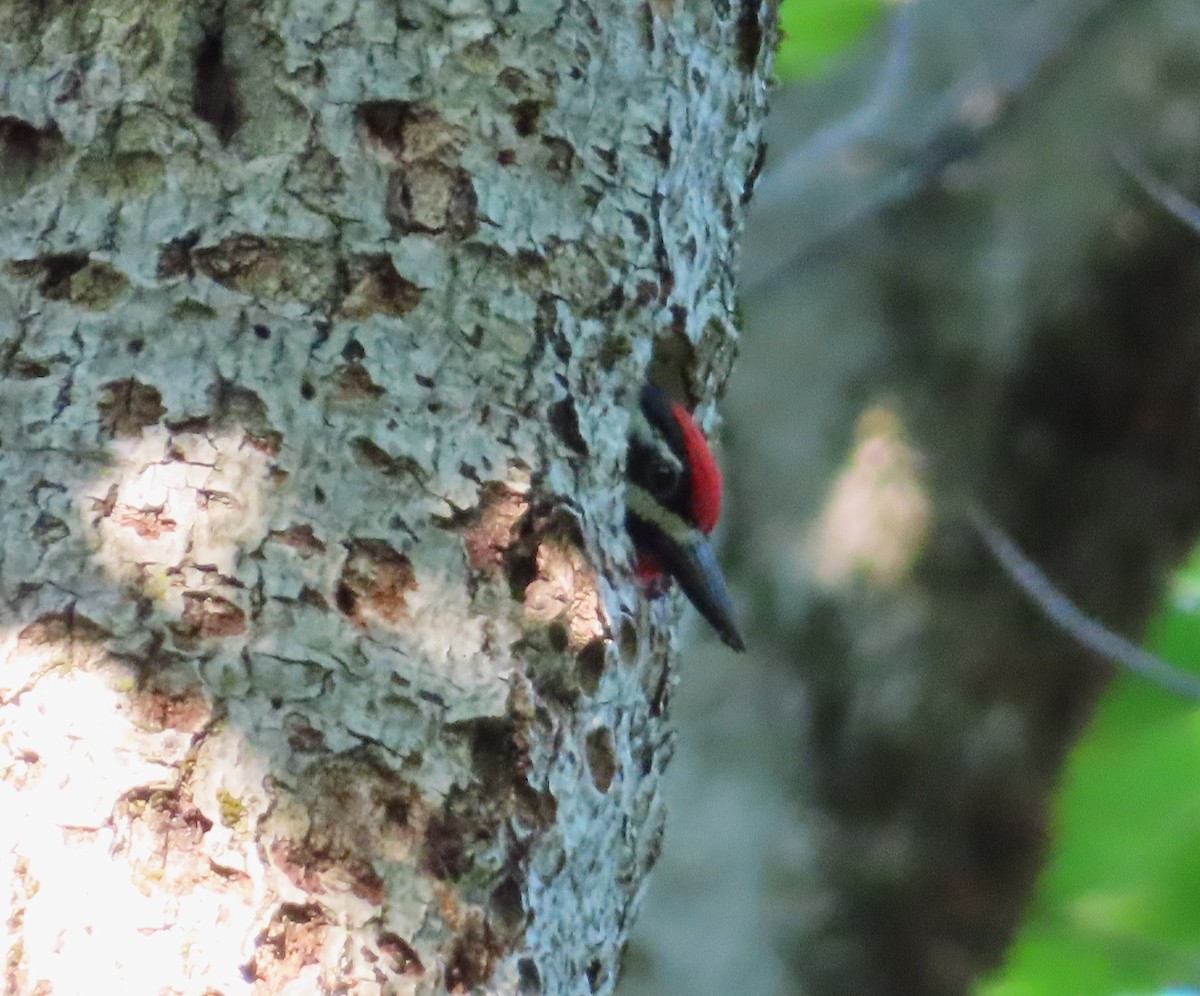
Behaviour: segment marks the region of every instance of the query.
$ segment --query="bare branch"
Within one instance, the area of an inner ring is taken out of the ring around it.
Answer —
[[[1200,206],[1184,196],[1176,189],[1164,183],[1151,173],[1143,161],[1128,150],[1117,150],[1112,157],[1119,169],[1135,182],[1138,187],[1157,204],[1195,233],[1200,235]]]
[[[894,14],[888,57],[869,96],[861,106],[788,151],[761,179],[752,209],[753,222],[746,233],[741,282],[744,291],[765,284],[780,271],[852,225],[912,196],[948,165],[975,152],[1020,97],[1045,77],[1110,10],[1118,9],[1115,0],[1077,0],[1068,4],[1035,4],[1018,19],[999,48],[1003,56],[997,66],[976,66],[936,92],[914,93],[909,83],[912,65],[923,58],[915,49],[916,21],[923,8],[919,0],[909,0]]]
[[[1069,638],[1108,661],[1152,682],[1165,690],[1190,699],[1200,699],[1200,677],[1176,667],[1149,653],[1087,615],[1064,595],[982,508],[974,506],[969,513],[971,521],[982,540],[1004,571],[1043,614]]]

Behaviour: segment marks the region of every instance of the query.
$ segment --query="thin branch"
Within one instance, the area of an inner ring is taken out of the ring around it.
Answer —
[[[1200,206],[1184,196],[1176,189],[1164,183],[1152,174],[1143,161],[1127,150],[1119,150],[1112,155],[1116,164],[1152,200],[1195,233],[1200,235]]]
[[[1106,660],[1156,684],[1167,691],[1191,699],[1200,699],[1200,676],[1180,669],[1149,653],[1087,615],[1064,595],[1049,579],[1017,546],[1013,541],[981,508],[975,507],[968,512],[973,525],[983,541],[1004,571],[1043,614],[1068,637]]]
[[[1013,40],[1000,66],[965,73],[939,92],[923,95],[910,93],[914,50],[915,23],[922,6],[919,0],[907,0],[893,16],[887,59],[866,101],[858,108],[796,145],[763,175],[755,195],[741,278],[743,291],[756,289],[819,245],[863,220],[913,196],[947,165],[976,151],[1024,93],[1077,49],[1079,40],[1096,27],[1105,15],[1121,7],[1115,0],[1075,0],[1074,4],[1036,3],[1018,18],[1009,36]],[[990,94],[994,105],[990,113],[974,116],[967,109],[976,95]],[[846,163],[858,164],[848,175]]]
[[[906,0],[891,18],[888,55],[877,80],[865,102],[852,112],[820,129],[805,141],[797,145],[764,175],[755,194],[755,210],[768,213],[784,201],[789,201],[796,185],[813,170],[814,164],[833,161],[854,142],[870,136],[882,115],[896,105],[907,85],[910,68],[916,6],[915,0]]]

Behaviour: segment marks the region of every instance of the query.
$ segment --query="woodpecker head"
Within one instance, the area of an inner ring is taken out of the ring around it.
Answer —
[[[684,593],[727,645],[740,652],[746,647],[734,624],[732,606],[719,565],[707,538],[719,519],[723,480],[703,434],[683,405],[673,403],[661,389],[648,383],[641,391],[639,408],[633,414],[628,453],[627,527],[637,555],[636,574],[649,587],[667,576],[678,582]]]

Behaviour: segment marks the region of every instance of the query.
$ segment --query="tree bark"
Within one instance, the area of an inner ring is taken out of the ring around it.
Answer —
[[[632,579],[622,516],[627,411],[649,366],[699,403],[705,421],[733,357],[733,258],[757,161],[774,29],[772,4],[544,3],[428,2],[69,4],[2,0],[9,38],[0,47],[0,783],[0,856],[12,903],[5,921],[6,993],[606,993],[663,826],[658,780],[672,748],[665,713],[677,599],[647,603]]]

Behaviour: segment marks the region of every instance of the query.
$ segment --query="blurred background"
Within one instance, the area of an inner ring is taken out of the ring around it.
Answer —
[[[735,657],[699,629],[686,645],[670,705],[678,732],[666,840],[626,956],[620,996],[947,994],[1101,996],[1200,991],[1200,707],[1112,669],[1048,624],[984,550],[966,512],[982,505],[1085,611],[1182,666],[1200,670],[1200,558],[1188,562],[1200,531],[1200,212],[1186,199],[1200,194],[1200,2],[1189,0],[786,0],[768,157],[753,203],[742,263],[744,339],[723,411],[722,452],[729,493],[722,556],[734,583],[751,652]]]

